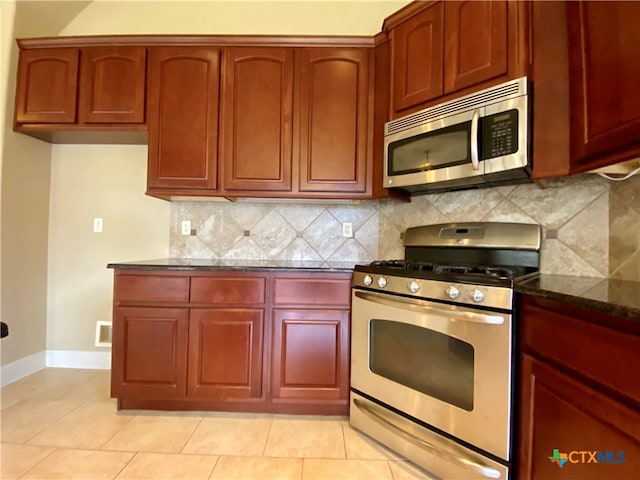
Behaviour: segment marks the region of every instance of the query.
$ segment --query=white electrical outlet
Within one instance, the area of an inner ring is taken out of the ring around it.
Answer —
[[[95,233],[99,233],[103,232],[103,218],[94,218],[93,221],[93,230]]]
[[[183,220],[181,223],[181,234],[184,235],[190,235],[191,233],[191,222],[188,220]]]
[[[343,222],[342,225],[342,233],[343,237],[345,237],[349,238],[353,237],[353,226],[351,222]]]

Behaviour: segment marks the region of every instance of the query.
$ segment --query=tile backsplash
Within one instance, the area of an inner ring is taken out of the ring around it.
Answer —
[[[171,206],[170,252],[173,257],[190,258],[342,261],[358,263],[379,259],[401,258],[403,254],[401,235],[407,227],[438,223],[468,221],[501,221],[542,224],[545,235],[541,259],[543,273],[548,273],[602,277],[612,276],[640,281],[640,177],[621,182],[611,182],[596,175],[585,174],[541,183],[415,196],[408,203],[391,200],[368,201],[361,204],[241,202],[228,203],[208,202],[174,202]],[[181,236],[179,225],[182,220],[190,220],[196,235]],[[353,223],[353,238],[343,238],[342,222]]]

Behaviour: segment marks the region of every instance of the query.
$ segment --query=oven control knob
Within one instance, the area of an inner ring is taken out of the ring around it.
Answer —
[[[476,288],[471,292],[471,297],[472,299],[475,303],[479,303],[483,301],[485,296],[483,292],[480,289]]]
[[[415,280],[410,282],[408,288],[411,293],[417,293],[420,289],[420,284],[416,281]]]
[[[386,287],[387,283],[387,279],[383,276],[381,276],[380,278],[379,276],[377,283],[380,288],[382,288]]]
[[[370,286],[373,282],[373,278],[370,275],[366,274],[363,280],[364,285],[366,286]]]
[[[445,291],[446,295],[451,299],[455,299],[459,297],[460,293],[459,289],[452,285],[448,287],[447,287]]]

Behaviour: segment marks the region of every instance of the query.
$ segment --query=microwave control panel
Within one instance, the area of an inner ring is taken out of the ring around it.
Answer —
[[[481,122],[481,136],[482,140],[481,149],[481,160],[489,159],[511,154],[517,152],[518,148],[518,109],[510,110],[482,117]]]

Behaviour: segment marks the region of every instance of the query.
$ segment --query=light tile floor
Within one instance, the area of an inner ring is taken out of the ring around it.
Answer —
[[[425,473],[374,441],[351,428],[346,417],[331,417],[205,412],[116,411],[116,400],[109,398],[110,371],[47,368],[0,389],[1,407],[1,479],[165,479],[310,480],[427,479]]]

